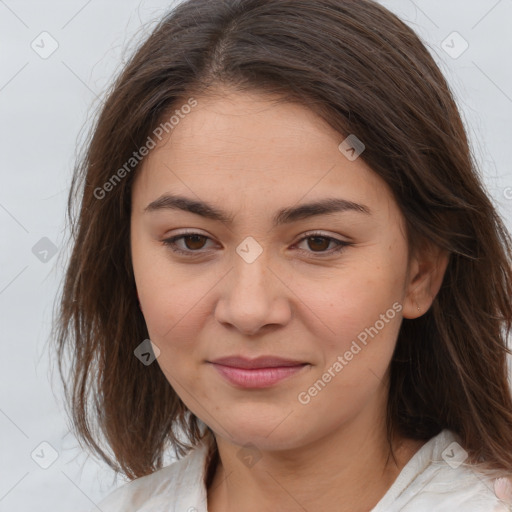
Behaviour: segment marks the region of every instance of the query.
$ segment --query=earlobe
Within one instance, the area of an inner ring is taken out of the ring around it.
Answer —
[[[427,312],[435,298],[441,287],[449,261],[450,253],[436,246],[431,245],[424,250],[419,252],[413,259],[410,266],[409,280],[406,287],[406,294],[403,304],[403,317],[410,319],[418,318]]]

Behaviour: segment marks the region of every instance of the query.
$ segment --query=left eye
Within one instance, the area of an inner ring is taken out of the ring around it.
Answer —
[[[163,240],[162,243],[166,246],[170,248],[173,252],[189,256],[200,254],[200,250],[204,247],[204,243],[212,239],[199,233],[186,233]],[[299,240],[298,244],[307,241],[308,245],[312,250],[298,249],[303,252],[314,253],[319,253],[319,256],[326,255],[339,252],[347,246],[352,245],[348,242],[342,241],[322,234],[314,233],[306,236]],[[185,249],[178,247],[177,240],[185,242]],[[335,243],[335,247],[329,250],[325,250],[331,243]]]
[[[334,238],[319,234],[312,234],[302,238],[299,242],[307,242],[309,248],[316,249],[312,251],[313,253],[318,252],[328,254],[335,253],[340,251],[350,244],[347,242],[342,241]],[[327,251],[321,249],[326,249],[331,243],[335,244],[334,248]]]

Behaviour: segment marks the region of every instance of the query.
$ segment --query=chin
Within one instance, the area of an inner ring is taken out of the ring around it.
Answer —
[[[227,439],[223,431],[220,436],[232,444],[240,446],[241,448],[247,445],[252,445],[263,451],[273,451],[293,449],[299,446],[304,433],[304,425],[300,427],[301,434],[287,428],[285,424],[287,420],[283,421],[283,417],[276,418],[271,421],[267,420],[256,419],[243,422],[237,421],[229,422],[228,430],[233,435]]]

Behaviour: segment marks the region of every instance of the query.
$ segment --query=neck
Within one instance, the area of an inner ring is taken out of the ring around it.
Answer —
[[[283,512],[294,512],[308,510],[321,510],[325,512],[368,512],[375,506],[392,484],[401,470],[423,443],[396,437],[392,441],[394,457],[392,457],[385,426],[376,422],[354,421],[327,435],[316,439],[293,450],[268,450],[258,452],[260,457],[253,465],[247,466],[238,456],[240,446],[220,437],[216,436],[219,453],[219,462],[208,490],[208,512],[260,512],[264,510],[279,510]],[[368,428],[362,428],[362,423],[366,424]]]

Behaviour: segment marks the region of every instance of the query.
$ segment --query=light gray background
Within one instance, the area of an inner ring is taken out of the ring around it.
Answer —
[[[55,368],[53,382],[47,347],[53,303],[69,249],[62,245],[65,238],[65,207],[77,145],[107,85],[140,39],[146,35],[153,24],[174,2],[157,0],[114,0],[109,2],[97,0],[0,0],[0,107],[1,111],[0,140],[0,222],[3,243],[0,253],[0,301],[2,356],[0,360],[0,511],[32,512],[41,509],[55,512],[92,510],[99,501],[124,480],[114,481],[112,472],[82,451],[68,429]],[[512,131],[510,125],[512,118],[512,37],[511,32],[512,0],[416,0],[388,0],[382,3],[402,17],[428,44],[455,92],[490,194],[510,229],[512,224]],[[52,42],[47,36],[39,36],[45,30],[58,44],[57,50],[45,60],[30,46],[32,42],[47,52]],[[59,254],[34,254],[44,236],[55,246]],[[442,42],[456,30],[470,47],[456,58],[464,43],[455,36],[447,38],[452,56],[444,50]],[[50,467],[43,469],[35,461],[50,461],[51,450],[41,442],[48,442],[59,455]]]

